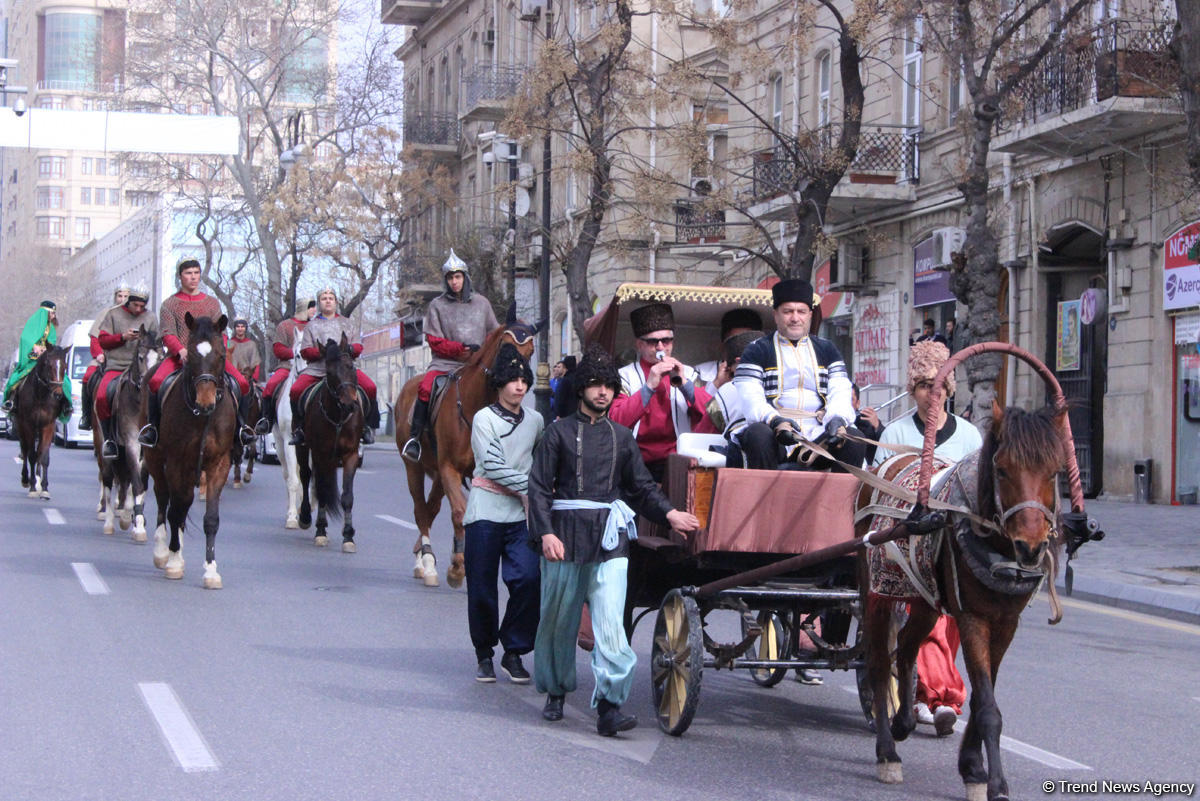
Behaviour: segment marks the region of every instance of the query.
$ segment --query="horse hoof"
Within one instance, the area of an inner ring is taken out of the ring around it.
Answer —
[[[241,489],[243,485],[244,484],[240,481],[235,481],[233,484],[233,488],[236,489]]]
[[[424,579],[426,575],[426,571],[419,565],[416,565],[413,570],[413,577],[419,580]]]
[[[877,764],[877,775],[880,782],[887,784],[898,784],[903,782],[902,763],[896,762],[883,762]]]
[[[184,571],[182,566],[172,566],[166,568],[164,574],[166,579],[176,580],[183,579]]]
[[[50,500],[51,497],[49,492],[46,490],[42,490],[39,497],[43,500]]]
[[[439,577],[436,571],[432,572],[427,571],[423,571],[422,579],[425,586],[430,587],[435,587],[439,586]]]
[[[38,492],[35,490],[30,490],[28,493],[28,497],[31,498],[38,498]]]
[[[345,540],[342,545],[342,553],[356,553],[356,543],[352,540]]]
[[[96,519],[100,521],[104,520],[106,515],[103,510],[98,510],[96,515]]]
[[[167,556],[160,556],[156,554],[153,557],[153,562],[155,567],[159,569],[165,569],[167,561]]]
[[[298,521],[294,519],[290,519],[285,522],[285,529],[298,530],[300,527]]]
[[[965,783],[967,801],[988,801],[987,796],[987,785],[984,783]]]
[[[317,547],[326,547],[328,543],[328,538],[324,535],[316,535],[314,538],[314,545]]]
[[[103,528],[103,533],[106,535],[114,535],[114,526],[110,524],[106,524]]]
[[[129,530],[132,524],[132,520],[121,518],[118,521],[120,528],[124,531]]]
[[[139,544],[147,542],[147,533],[143,530],[135,530],[132,534],[132,541]]]
[[[203,589],[218,590],[223,588],[221,577],[211,577],[205,576],[203,580]]]
[[[243,480],[243,484],[247,484],[251,483],[251,477],[250,475],[246,475]]]
[[[464,582],[465,571],[460,568],[457,571],[453,566],[447,573],[446,581],[449,587],[456,589],[462,586]]]

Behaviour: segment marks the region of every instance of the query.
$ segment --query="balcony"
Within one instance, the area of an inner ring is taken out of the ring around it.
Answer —
[[[699,245],[723,242],[726,236],[725,218],[725,210],[707,208],[697,201],[681,200],[675,203],[676,235],[676,242]]]
[[[1118,141],[1144,135],[1183,123],[1182,110],[1178,101],[1179,70],[1168,49],[1173,31],[1168,23],[1151,24],[1126,20],[1110,20],[1083,34],[1069,38],[1047,56],[1039,68],[1018,87],[1004,110],[993,148],[1004,152],[1061,156],[1077,155]]]
[[[466,104],[463,120],[488,120],[497,121],[503,118],[507,100],[515,94],[521,84],[524,68],[511,65],[495,65],[487,64],[478,66],[464,78]]]
[[[857,153],[829,200],[832,212],[859,213],[915,200],[915,186],[919,181],[919,128],[887,125],[862,125]],[[750,192],[755,202],[748,210],[752,217],[764,219],[787,219],[792,215],[793,193],[801,191],[807,183],[809,174],[826,166],[828,161],[835,158],[836,137],[840,134],[840,125],[832,125],[802,134],[797,143],[800,159],[784,157],[777,151],[760,152],[754,160]]]
[[[415,26],[424,23],[443,6],[442,0],[381,0],[381,21],[386,24],[405,25]]]
[[[457,117],[454,113],[416,111],[406,114],[404,126],[404,141],[407,146],[443,158],[457,157],[461,126]]]

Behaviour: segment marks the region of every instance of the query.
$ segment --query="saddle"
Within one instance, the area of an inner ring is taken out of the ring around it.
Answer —
[[[457,374],[457,370],[451,373],[440,375],[435,378],[431,392],[429,404],[429,416],[428,420],[427,431],[432,432],[436,423],[438,413],[448,385],[451,377]]]
[[[302,421],[307,413],[307,409],[319,388],[326,383],[323,379],[311,385],[302,392],[297,407]],[[369,406],[369,399],[363,387],[357,385],[356,390],[362,410],[366,410]]]

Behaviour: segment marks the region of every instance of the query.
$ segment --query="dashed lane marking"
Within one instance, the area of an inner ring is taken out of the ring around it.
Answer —
[[[389,515],[376,514],[376,517],[383,520],[411,530],[418,530],[418,527],[414,524],[408,521]]]
[[[528,687],[511,686],[520,699],[538,710],[539,716],[533,725],[536,731],[559,741],[565,741],[577,746],[606,753],[643,764],[649,764],[664,737],[652,719],[648,722],[642,718],[637,728],[614,737],[599,737],[596,732],[596,714],[589,709],[586,713],[569,704],[564,704],[564,720],[555,722],[544,721],[540,717],[540,711],[545,701],[545,695],[530,693]],[[586,694],[579,697],[587,698]]]
[[[91,595],[106,595],[110,593],[109,587],[96,569],[93,564],[85,562],[72,562],[71,566],[85,592]]]
[[[52,525],[64,525],[66,521],[60,512],[54,508],[43,508],[43,512],[48,522]]]
[[[1091,771],[1091,767],[1005,735],[1000,736],[1000,745],[1002,749],[1055,769]],[[960,719],[955,725],[954,730],[961,734],[966,730],[966,722]],[[842,685],[844,690],[857,696],[858,691],[857,687]]]
[[[138,684],[138,688],[147,707],[154,718],[175,760],[185,772],[216,771],[219,765],[190,716],[169,684],[162,682],[143,682]]]

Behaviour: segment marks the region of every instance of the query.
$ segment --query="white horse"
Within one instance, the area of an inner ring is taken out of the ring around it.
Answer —
[[[298,333],[293,344],[293,359],[289,375],[277,392],[276,411],[276,425],[273,432],[275,440],[277,456],[285,479],[288,500],[285,529],[299,529],[299,509],[301,498],[301,486],[298,462],[295,447],[288,442],[291,436],[292,424],[292,415],[289,397],[290,390],[299,372],[301,360],[299,353],[300,347],[300,337]]]

